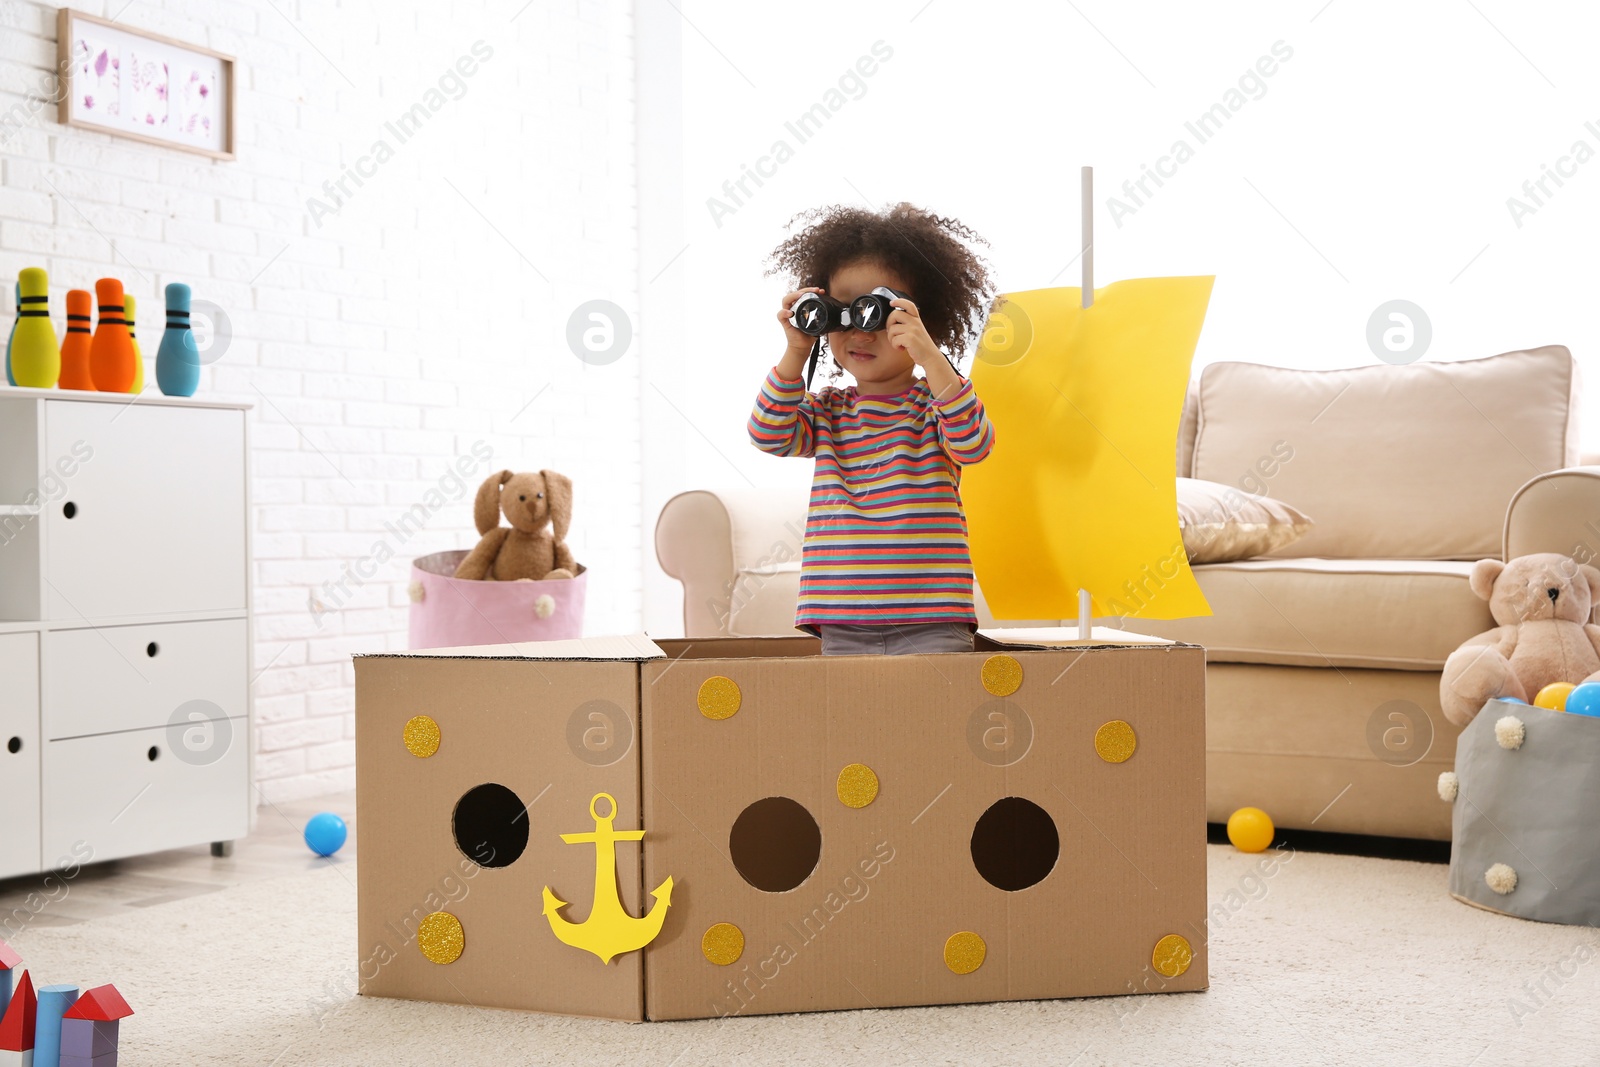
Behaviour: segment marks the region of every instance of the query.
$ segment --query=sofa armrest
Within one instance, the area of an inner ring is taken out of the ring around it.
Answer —
[[[806,490],[745,489],[711,489],[684,492],[667,501],[659,516],[655,532],[656,558],[664,571],[683,585],[684,636],[688,637],[728,636],[740,589],[740,577],[801,558],[808,501]]]
[[[1513,497],[1507,511],[1503,544],[1503,559],[1539,552],[1554,552],[1573,557],[1582,563],[1600,564],[1600,464],[1556,470],[1536,477],[1523,485]]]

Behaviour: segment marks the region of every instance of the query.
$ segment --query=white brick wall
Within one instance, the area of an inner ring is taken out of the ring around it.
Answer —
[[[631,4],[569,0],[384,5],[277,0],[263,5],[226,0],[74,0],[74,8],[233,54],[239,60],[237,161],[227,163],[56,124],[49,77],[56,59],[54,5],[5,0],[0,15],[0,307],[13,314],[11,281],[24,266],[45,266],[59,329],[66,291],[114,275],[140,300],[141,342],[151,362],[160,335],[163,286],[177,280],[225,308],[233,329],[228,349],[202,376],[202,394],[251,403],[257,774],[264,797],[277,800],[353,786],[352,652],[404,647],[410,558],[475,542],[470,497],[490,469],[560,469],[577,484],[572,548],[591,572],[586,625],[595,633],[638,627],[642,553],[638,361],[586,366],[567,349],[566,323],[575,306],[594,297],[637,306]],[[454,98],[402,145],[384,130],[480,40],[494,50]],[[402,542],[386,531],[481,440],[494,450],[416,536]],[[395,153],[319,226],[307,206],[382,138]],[[330,596],[345,567],[385,540],[394,554],[373,580]]]

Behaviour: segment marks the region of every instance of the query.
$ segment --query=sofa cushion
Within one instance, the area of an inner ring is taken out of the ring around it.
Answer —
[[[1213,617],[1168,621],[1130,620],[1130,629],[1205,646],[1210,661],[1331,667],[1439,670],[1448,654],[1467,639],[1494,626],[1487,604],[1474,595],[1468,585],[1469,562],[1303,558],[1254,560],[1195,566],[1195,575],[1213,610]]]
[[[1506,507],[1519,486],[1536,476],[1577,461],[1576,367],[1566,347],[1552,346],[1464,362],[1379,365],[1332,371],[1293,370],[1245,363],[1212,363],[1201,374],[1191,476],[1287,499],[1313,517],[1316,524],[1303,538],[1277,551],[1279,556],[1361,559],[1473,559],[1499,555]]]
[[[1265,496],[1252,495],[1218,483],[1182,477],[1176,479],[1180,531],[1188,559],[1191,564],[1222,562],[1247,559],[1267,554],[1300,538],[1311,528],[1312,522],[1304,513],[1282,501]]]

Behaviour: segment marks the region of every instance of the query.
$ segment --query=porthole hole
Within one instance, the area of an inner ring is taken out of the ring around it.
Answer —
[[[971,841],[971,853],[974,865],[984,879],[998,888],[1012,893],[1040,883],[1051,871],[1059,858],[1060,845],[1058,831],[1049,814],[1034,802],[1018,797],[1004,797],[987,809],[975,825]]]
[[[766,892],[785,892],[800,886],[816,867],[820,857],[821,841],[820,828],[805,807],[790,798],[776,796],[762,799],[746,807],[735,821],[730,834],[730,855],[740,875],[753,887]]]
[[[456,844],[462,853],[483,868],[504,868],[514,863],[525,851],[529,838],[529,819],[525,805],[514,791],[498,783],[487,783],[473,788],[460,798],[453,812],[453,831]]]

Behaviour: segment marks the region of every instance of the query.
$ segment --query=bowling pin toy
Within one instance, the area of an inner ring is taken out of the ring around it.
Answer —
[[[67,330],[61,348],[61,368],[58,386],[63,389],[93,391],[95,387],[90,368],[90,354],[92,342],[91,315],[93,304],[92,294],[84,290],[70,290],[66,296],[67,318]]]
[[[60,373],[60,348],[48,309],[48,278],[42,268],[25,268],[18,276],[19,298],[19,315],[12,339],[10,360],[11,374],[17,385],[34,388],[50,388],[55,386]]]
[[[135,376],[130,392],[136,395],[143,392],[145,373],[142,351],[136,336],[136,298],[129,293],[125,298],[125,317],[134,354]]]
[[[12,386],[16,385],[11,369],[11,346],[15,336],[16,324],[20,319],[20,315],[14,318],[13,326],[9,335],[6,350],[6,371],[7,383]],[[16,308],[20,312],[21,304],[20,282],[15,287]]]
[[[166,286],[166,327],[159,345],[156,362],[156,379],[162,393],[169,396],[192,396],[198,388],[200,371],[200,357],[190,326],[191,288],[184,283],[171,283]]]
[[[135,376],[134,351],[127,327],[122,283],[118,279],[104,278],[96,281],[95,286],[99,309],[99,317],[91,343],[90,369],[95,388],[99,391],[126,393],[130,391]]]

